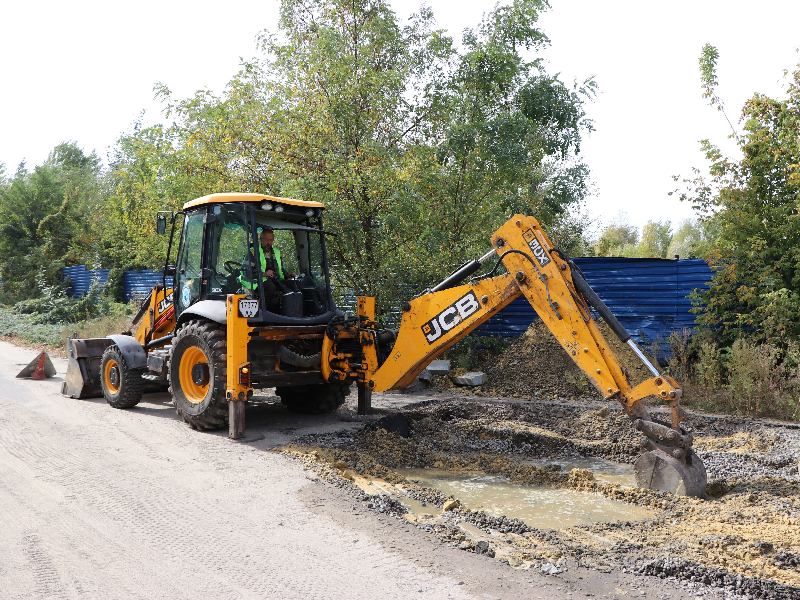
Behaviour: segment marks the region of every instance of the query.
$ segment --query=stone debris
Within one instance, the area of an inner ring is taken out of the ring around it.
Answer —
[[[597,398],[601,397],[583,373],[545,325],[538,320],[531,324],[527,331],[515,341],[486,367],[486,377],[482,388],[485,395],[538,399],[565,398]],[[630,382],[634,386],[652,376],[649,370],[626,344],[622,343],[604,322],[598,320],[598,326],[605,340],[619,361]],[[656,364],[655,360],[642,348],[651,363]]]
[[[385,416],[358,429],[299,437],[300,447],[283,447],[327,479],[326,470],[334,475],[332,482],[352,487],[350,480],[381,481],[374,492],[358,490],[375,511],[400,514],[391,496],[402,496],[438,510],[401,517],[454,547],[507,561],[510,567],[565,571],[564,558],[603,572],[620,571],[674,578],[693,586],[710,586],[745,592],[753,599],[800,598],[800,539],[796,534],[800,518],[800,478],[796,473],[800,428],[735,417],[708,416],[693,412],[683,424],[692,431],[709,474],[708,501],[640,489],[606,481],[586,469],[554,469],[538,465],[541,458],[594,457],[631,464],[639,452],[639,439],[627,416],[616,405],[592,401],[468,400],[461,397],[422,403]],[[492,515],[458,502],[459,498],[425,486],[394,471],[400,468],[425,468],[500,476],[517,485],[547,486],[594,494],[654,510],[654,517],[643,521],[601,522],[558,529],[536,529],[517,519]]]
[[[459,503],[457,500],[451,499],[444,503],[443,507],[443,511],[450,511],[454,510],[459,507]]]
[[[562,572],[558,567],[558,566],[552,563],[543,563],[540,568],[543,573],[550,575],[556,575]]]
[[[442,359],[432,361],[426,370],[430,372],[433,375],[439,376],[448,375],[451,369],[451,364],[449,360],[440,360]]]
[[[419,376],[412,381],[412,383],[402,390],[402,393],[411,393],[421,391],[427,388],[426,384]]]
[[[465,386],[479,386],[483,385],[484,381],[484,373],[480,372],[468,372],[461,376],[450,377],[455,384]]]

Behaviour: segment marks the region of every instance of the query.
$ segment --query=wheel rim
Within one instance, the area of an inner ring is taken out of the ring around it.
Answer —
[[[120,383],[120,369],[118,363],[113,358],[106,361],[104,369],[104,383],[109,392],[115,394],[119,391]],[[116,379],[116,384],[112,382]]]
[[[204,401],[208,392],[210,384],[202,385],[198,385],[193,381],[192,374],[192,369],[196,364],[201,363],[208,364],[207,358],[204,352],[198,348],[193,346],[186,349],[182,356],[180,361],[179,372],[181,388],[188,401],[195,404],[198,404]]]

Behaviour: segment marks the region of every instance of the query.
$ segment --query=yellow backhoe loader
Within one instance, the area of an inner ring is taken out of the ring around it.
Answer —
[[[114,408],[131,408],[139,402],[147,386],[169,388],[178,413],[195,429],[216,429],[228,425],[232,439],[244,436],[244,408],[254,389],[272,388],[291,411],[309,413],[331,411],[342,405],[353,383],[357,384],[359,412],[369,411],[372,392],[404,389],[438,356],[520,295],[524,295],[556,338],[607,401],[618,401],[644,437],[643,452],[634,465],[639,487],[705,497],[706,469],[692,447],[692,435],[679,427],[686,414],[680,406],[681,388],[647,360],[621,324],[588,285],[578,267],[548,239],[534,217],[515,215],[492,235],[492,249],[481,258],[467,262],[439,284],[403,304],[401,326],[396,330],[381,329],[376,323],[374,298],[358,297],[356,315],[349,316],[340,311],[333,300],[327,258],[322,203],[242,193],[208,195],[185,204],[182,211],[157,215],[157,232],[165,233],[168,218],[172,225],[163,283],[155,287],[133,321],[135,330],[101,339],[68,339],[69,367],[62,393],[77,398],[103,395]],[[633,387],[597,326],[595,311],[638,356],[654,377]],[[651,396],[670,403],[671,422],[652,419],[642,400]],[[490,274],[465,282],[493,257],[498,262]],[[177,224],[181,225],[175,264],[169,264]],[[174,276],[174,286],[168,287],[166,277]],[[507,273],[493,275],[502,264]]]

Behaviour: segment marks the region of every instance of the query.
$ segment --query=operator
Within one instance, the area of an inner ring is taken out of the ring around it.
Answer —
[[[272,227],[264,226],[259,237],[260,242],[259,251],[265,307],[268,311],[276,291],[280,290],[284,292],[288,291],[284,283],[287,279],[296,277],[296,273],[292,271],[287,272],[283,269],[280,251],[274,247],[274,232]],[[256,267],[251,250],[249,255],[251,271],[255,276]],[[244,286],[255,291],[258,287],[252,285],[249,281],[241,280]],[[291,288],[295,288],[296,284],[292,282]]]

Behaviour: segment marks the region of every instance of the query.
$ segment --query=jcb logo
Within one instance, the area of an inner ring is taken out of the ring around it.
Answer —
[[[157,309],[159,314],[163,313],[173,302],[173,294],[171,291],[158,305]]]
[[[429,344],[432,344],[448,331],[452,329],[464,320],[475,313],[480,309],[480,305],[474,292],[470,291],[421,327],[422,331],[426,338]]]
[[[552,260],[546,251],[542,246],[532,230],[528,229],[523,234],[523,236],[538,262],[541,267],[545,267]]]

